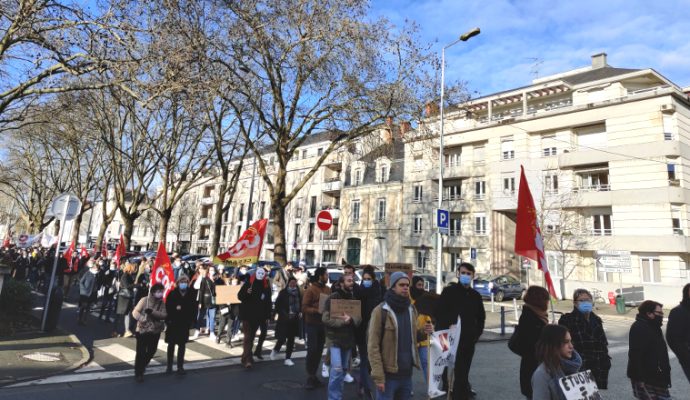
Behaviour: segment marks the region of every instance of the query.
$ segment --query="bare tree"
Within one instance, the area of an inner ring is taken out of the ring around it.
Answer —
[[[169,232],[175,236],[175,251],[180,252],[184,250],[180,245],[181,241],[191,241],[192,234],[195,234],[198,228],[198,210],[199,204],[196,196],[189,193],[181,199],[173,211],[169,227]]]

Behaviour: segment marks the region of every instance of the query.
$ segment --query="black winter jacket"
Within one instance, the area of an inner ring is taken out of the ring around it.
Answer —
[[[669,346],[677,357],[680,364],[684,367],[690,367],[690,299],[685,299],[683,302],[672,310],[669,315],[666,333],[666,338]]]
[[[166,321],[167,327],[165,339],[166,343],[182,344],[187,342],[189,338],[189,331],[196,319],[198,305],[195,300],[197,292],[190,287],[183,293],[177,288],[171,291],[167,297],[166,302],[166,308],[167,316]]]
[[[474,346],[483,332],[485,323],[486,316],[481,296],[478,292],[471,288],[464,287],[463,285],[457,284],[445,288],[442,293],[437,306],[437,310],[435,318],[437,322],[437,330],[447,329],[451,325],[456,323],[459,315],[461,319],[461,335],[459,344],[460,348]]]
[[[644,316],[638,314],[636,320],[630,328],[629,337],[629,358],[627,370],[627,376],[633,381],[641,382],[655,386],[664,387],[670,387],[671,382],[670,377],[670,365],[666,343],[660,326],[653,321],[648,319]]]
[[[536,344],[543,328],[546,324],[533,310],[528,307],[524,307],[518,323],[517,344],[518,351],[521,357],[520,370],[520,381],[521,393],[530,399],[532,396],[532,388],[531,381],[532,375],[537,368],[539,364],[536,358],[535,351]]]
[[[589,322],[584,315],[575,308],[571,313],[567,313],[560,318],[558,323],[568,328],[571,335],[573,346],[582,358],[583,362],[581,370],[591,370],[593,374],[599,389],[607,389],[608,383],[608,376],[611,365],[611,358],[608,353],[608,343],[601,318],[593,313],[590,313]]]
[[[265,321],[270,318],[272,305],[271,296],[271,286],[266,278],[262,281],[258,280],[251,281],[251,279],[247,279],[238,293],[238,298],[241,302],[240,307],[240,320],[258,323]],[[247,293],[251,285],[252,293]]]

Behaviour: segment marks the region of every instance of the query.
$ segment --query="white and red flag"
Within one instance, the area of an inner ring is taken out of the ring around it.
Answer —
[[[537,214],[533,198],[526,179],[524,171],[524,167],[521,166],[521,173],[518,196],[515,247],[515,253],[536,261],[539,269],[543,271],[548,290],[552,297],[557,297],[548,267],[545,255],[542,233],[538,224]]]
[[[167,299],[167,296],[174,287],[174,274],[169,257],[166,251],[164,243],[160,241],[155,260],[152,268],[151,277],[151,284],[152,286],[158,283],[162,284],[165,288],[164,296],[164,300]]]
[[[85,246],[82,243],[80,250],[79,258],[85,258],[89,257],[89,254]]]

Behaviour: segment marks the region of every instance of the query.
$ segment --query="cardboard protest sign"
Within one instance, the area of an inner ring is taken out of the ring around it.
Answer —
[[[239,292],[242,286],[240,285],[222,285],[216,286],[216,303],[220,305],[225,304],[237,304],[241,303],[238,297]]]
[[[331,299],[330,306],[330,314],[332,318],[346,314],[353,318],[361,318],[361,302],[358,300],[336,299]]]
[[[428,372],[429,376],[428,383],[428,394],[429,398],[434,398],[447,394],[442,390],[443,384],[442,380],[445,367],[454,367],[456,354],[461,332],[461,322],[459,317],[452,330],[448,329],[437,331],[430,335],[429,356]]]
[[[585,399],[598,400],[602,399],[597,387],[596,382],[590,369],[586,371],[580,372],[560,378],[558,382],[561,389],[567,400],[578,400]]]
[[[319,313],[321,313],[321,315],[324,311],[326,302],[329,297],[329,295],[321,293],[319,299]]]
[[[385,283],[386,287],[389,287],[389,283],[390,275],[395,272],[399,271],[403,272],[407,274],[411,282],[413,274],[413,268],[412,264],[408,263],[385,263],[384,267],[385,277]]]

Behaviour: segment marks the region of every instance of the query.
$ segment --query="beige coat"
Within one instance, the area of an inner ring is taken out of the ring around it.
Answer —
[[[167,314],[164,302],[161,300],[156,299],[150,294],[139,301],[132,312],[133,317],[137,320],[136,332],[143,334],[151,333],[154,334],[159,334],[165,329],[165,319],[167,318]],[[153,310],[151,314],[147,315],[145,311],[148,307]]]

